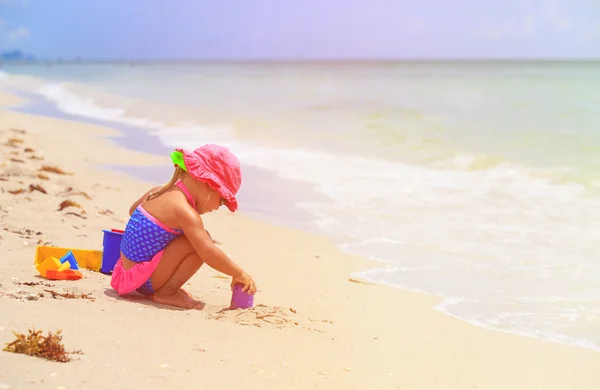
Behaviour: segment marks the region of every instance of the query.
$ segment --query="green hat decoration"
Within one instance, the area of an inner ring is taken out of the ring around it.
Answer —
[[[170,155],[172,162],[176,165],[177,165],[185,171],[187,172],[187,168],[186,168],[182,152],[178,151],[173,151]]]

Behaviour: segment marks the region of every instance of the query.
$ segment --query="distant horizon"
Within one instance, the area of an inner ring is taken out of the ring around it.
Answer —
[[[507,56],[503,57],[424,57],[420,58],[416,57],[375,57],[371,58],[347,57],[320,57],[293,58],[289,57],[239,58],[185,58],[181,57],[165,58],[100,58],[66,57],[44,58],[17,48],[0,51],[0,62],[5,63],[70,64],[97,64],[116,63],[139,64],[152,64],[171,63],[175,64],[192,63],[318,63],[371,63],[394,62],[596,62],[600,61],[600,57],[511,57]],[[14,59],[1,58],[5,55],[19,53],[21,57]]]
[[[424,57],[420,58],[414,57],[402,58],[398,57],[362,58],[343,57],[337,58],[332,57],[296,58],[285,57],[277,58],[273,57],[257,58],[163,58],[89,58],[76,57],[64,58],[59,57],[53,58],[38,57],[34,54],[22,52],[26,56],[33,56],[31,60],[21,59],[12,60],[0,58],[3,63],[15,62],[52,64],[69,63],[91,64],[98,63],[339,63],[343,62],[362,63],[385,62],[595,62],[600,61],[600,57]]]

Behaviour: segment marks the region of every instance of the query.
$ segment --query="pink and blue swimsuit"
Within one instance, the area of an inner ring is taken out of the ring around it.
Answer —
[[[121,254],[130,260],[137,263],[128,270],[124,270],[121,257],[114,268],[111,280],[111,285],[120,296],[134,290],[144,295],[150,296],[155,293],[151,281],[151,277],[159,263],[166,246],[176,238],[183,234],[183,230],[170,228],[148,213],[140,203],[132,214],[126,226],[121,243]],[[191,206],[195,208],[195,203],[189,191],[182,182],[178,181],[175,185],[181,189]]]

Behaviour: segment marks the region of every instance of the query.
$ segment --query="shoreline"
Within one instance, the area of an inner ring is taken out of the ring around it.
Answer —
[[[103,364],[123,388],[143,384],[149,388],[164,388],[166,383],[194,389],[200,373],[204,384],[223,385],[220,380],[227,376],[229,385],[242,385],[252,388],[423,388],[456,389],[472,388],[509,389],[593,389],[600,383],[600,355],[589,350],[479,328],[432,309],[438,300],[418,293],[348,279],[350,274],[363,270],[374,263],[361,257],[342,253],[327,237],[253,220],[246,215],[219,212],[205,217],[210,232],[236,260],[241,258],[260,286],[257,298],[263,318],[253,312],[242,313],[243,321],[235,313],[217,314],[229,297],[224,279],[204,267],[190,282],[192,291],[207,301],[207,310],[201,313],[164,310],[135,299],[122,299],[111,294],[106,275],[88,272],[77,288],[104,292],[95,303],[43,300],[29,302],[0,298],[1,310],[12,314],[0,322],[1,343],[10,341],[9,330],[23,331],[30,324],[31,312],[43,326],[59,325],[65,329],[65,343],[85,353],[74,365],[58,365],[33,358],[0,352],[0,364],[14,369],[0,374],[0,381],[19,388],[45,388],[49,382],[68,387],[103,388],[102,382],[89,375]],[[94,249],[101,245],[101,226],[123,223],[124,211],[148,184],[121,173],[101,169],[107,161],[124,163],[123,148],[109,141],[119,131],[81,123],[17,113],[8,108],[0,116],[3,138],[10,127],[26,128],[28,140],[46,160],[75,172],[73,177],[56,178],[56,187],[70,186],[76,177],[78,186],[95,196],[83,206],[87,208],[120,210],[115,219],[96,215],[84,221],[63,217],[61,222],[43,194],[30,194],[31,201],[2,193],[2,199],[21,215],[3,215],[3,224],[27,223],[49,232],[49,238],[59,246],[72,241]],[[21,238],[3,233],[2,248],[12,253],[7,263],[0,265],[1,290],[14,290],[12,278],[33,279],[32,246],[23,246]],[[162,163],[164,158],[131,151],[140,167]],[[92,155],[76,150],[67,155],[59,150],[68,141],[95,148]],[[25,170],[9,184],[30,180]],[[69,223],[86,236],[74,238]],[[49,369],[58,374],[44,384]],[[146,359],[141,368],[137,360],[142,352]],[[205,351],[200,353],[189,347],[190,343]],[[228,376],[233,368],[241,377]],[[157,337],[167,329],[170,337]],[[54,203],[60,196],[47,195]],[[274,325],[264,318],[276,318]],[[154,343],[143,343],[150,336]],[[125,317],[132,323],[122,324]]]
[[[286,197],[269,198],[269,202],[260,199],[261,184],[282,184],[285,189],[286,193],[301,193],[312,199],[319,199],[323,196],[317,193],[307,184],[278,177],[275,173],[251,166],[244,166],[244,181],[238,197],[246,209],[241,211],[250,216],[259,220],[300,229],[314,233],[319,234],[311,224],[312,219],[303,217],[303,211],[296,207],[295,201],[303,202],[307,199],[300,197],[294,201],[279,203],[275,200]],[[68,113],[57,108],[55,103],[44,97],[19,91],[9,91],[27,102],[14,108],[15,111],[28,114],[84,123],[115,129],[119,134],[104,137],[109,141],[117,146],[134,151],[163,157],[166,162],[171,149],[160,142],[159,138],[153,134],[151,129],[119,122],[99,119],[81,115]],[[168,164],[156,167],[156,172],[149,171],[142,167],[126,165],[107,165],[106,167],[129,175],[137,179],[159,185],[167,181],[172,173]]]

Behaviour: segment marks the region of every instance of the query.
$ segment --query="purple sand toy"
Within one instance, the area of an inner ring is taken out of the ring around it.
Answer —
[[[242,291],[243,285],[236,284],[233,289],[231,302],[230,307],[232,309],[236,309],[241,308],[239,309],[253,308],[253,295]]]

